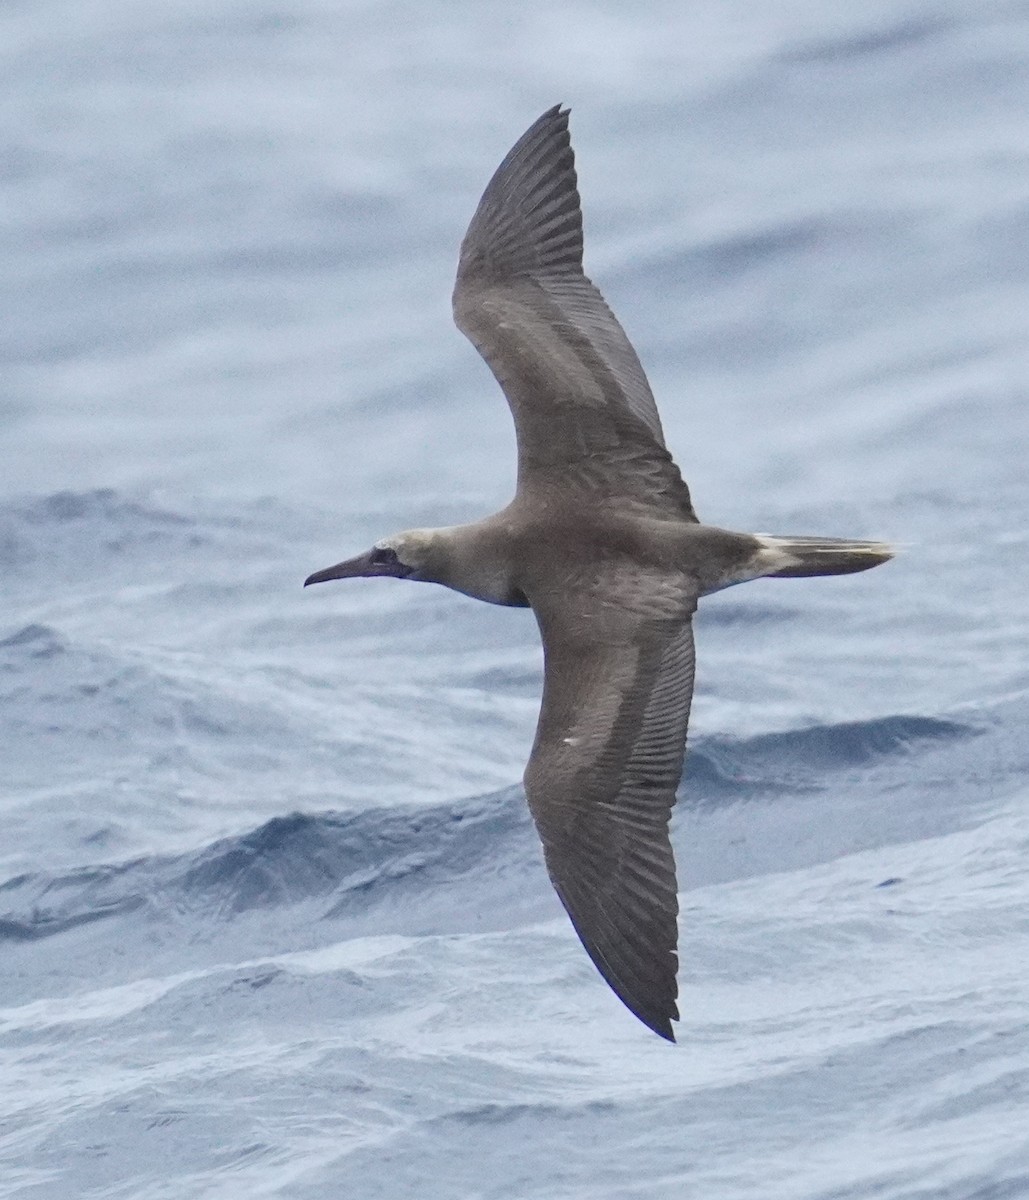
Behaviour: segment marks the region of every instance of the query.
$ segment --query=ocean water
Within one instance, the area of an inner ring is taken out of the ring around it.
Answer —
[[[0,831],[0,1196],[4,1200],[395,1199],[1011,1200],[1029,1196],[1029,8],[1013,0],[584,3],[348,2],[13,0],[0,13]],[[499,390],[448,314],[457,246],[483,186],[517,134],[555,101],[571,104],[591,270],[647,364],[671,445],[705,520],[742,529],[884,537],[904,547],[891,565],[855,578],[755,582],[704,601],[697,623],[699,683],[674,837],[682,891],[679,1045],[665,1045],[629,1016],[591,968],[549,886],[519,784],[536,717],[542,664],[532,614],[491,608],[431,587],[367,581],[302,591],[303,577],[398,528],[471,519],[505,504],[514,481],[513,433]]]

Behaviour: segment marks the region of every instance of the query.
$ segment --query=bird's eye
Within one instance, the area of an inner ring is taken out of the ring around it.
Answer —
[[[394,565],[398,563],[398,557],[396,551],[389,547],[375,547],[372,552],[369,560],[372,565]]]

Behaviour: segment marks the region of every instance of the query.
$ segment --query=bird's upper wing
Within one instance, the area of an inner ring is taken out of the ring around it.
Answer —
[[[543,637],[546,667],[542,707],[534,746],[525,777],[527,799],[543,844],[549,875],[588,954],[616,994],[639,1019],[664,1038],[675,1040],[670,1020],[677,1019],[677,894],[674,859],[667,829],[682,769],[694,674],[694,650],[691,617],[696,601],[679,579],[620,576],[564,603],[534,604]],[[651,612],[619,606],[618,588],[649,597]]]
[[[484,193],[463,241],[453,302],[456,323],[478,349],[505,392],[514,417],[518,444],[520,485],[529,485],[541,472],[558,471],[567,487],[579,482],[594,492],[663,516],[696,520],[685,483],[666,449],[656,405],[641,364],[624,331],[582,268],[582,220],[566,112],[554,107],[537,120],[508,153]]]

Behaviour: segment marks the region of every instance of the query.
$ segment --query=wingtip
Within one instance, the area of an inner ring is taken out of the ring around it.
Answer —
[[[557,271],[582,272],[582,219],[566,105],[556,104],[539,116],[512,146],[489,181],[462,242],[454,301],[459,326],[464,329],[459,312],[462,289],[473,280],[496,280]]]
[[[560,101],[546,110],[540,115],[530,128],[530,130],[539,130],[546,127],[552,126],[561,131],[567,132],[571,108]]]
[[[644,1013],[635,1008],[630,1008],[634,1015],[653,1032],[663,1039],[672,1044],[676,1043],[676,1032],[671,1022],[679,1020],[679,1014],[678,1005],[673,1002],[667,1014],[651,1011]],[[625,1003],[624,997],[619,997]]]

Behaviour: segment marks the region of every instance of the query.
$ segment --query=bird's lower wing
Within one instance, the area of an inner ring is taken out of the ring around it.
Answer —
[[[548,872],[582,942],[598,970],[627,1007],[654,1032],[674,1041],[671,1021],[677,1018],[677,886],[668,826],[682,769],[694,674],[694,649],[691,619],[695,598],[683,595],[681,615],[656,619],[626,613],[616,621],[607,613],[594,625],[537,610],[544,641],[546,665],[543,703],[533,752],[526,773],[527,799],[543,844]]]

